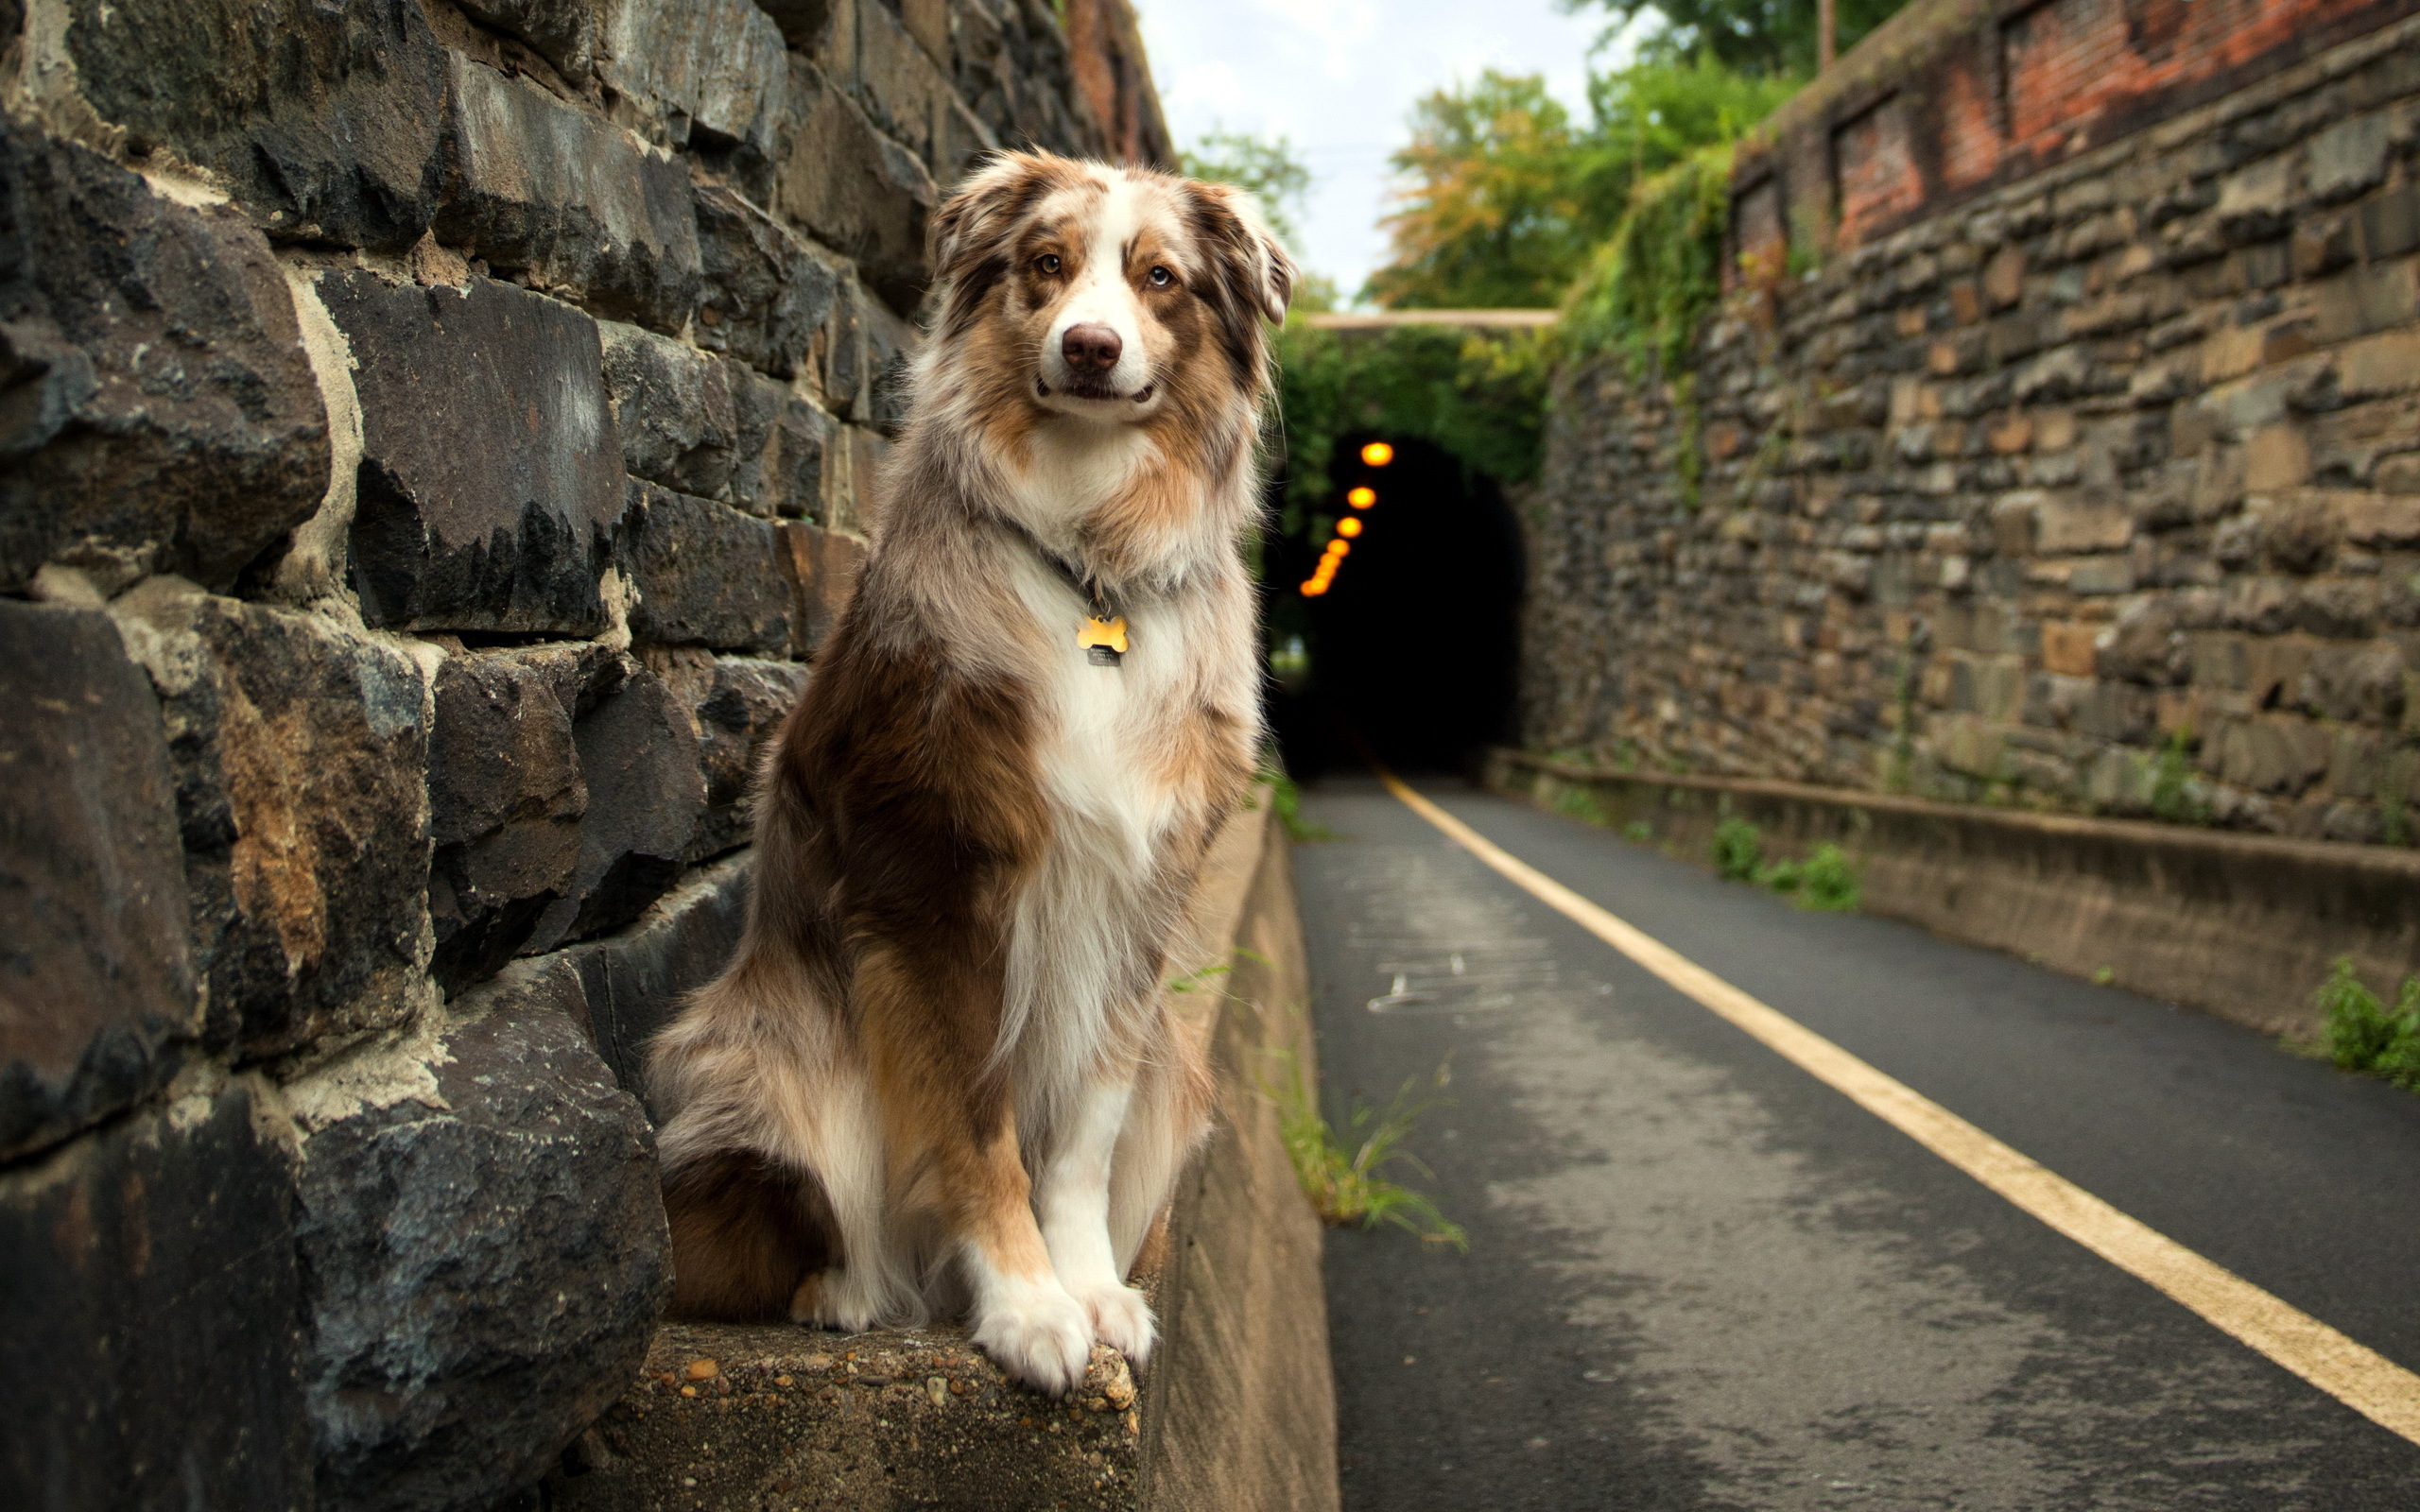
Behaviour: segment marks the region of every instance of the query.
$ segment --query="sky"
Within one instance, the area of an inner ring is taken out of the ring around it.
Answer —
[[[1407,117],[1414,100],[1437,88],[1472,79],[1484,68],[1545,76],[1549,90],[1584,123],[1589,48],[1608,21],[1601,9],[1565,15],[1552,0],[1136,0],[1141,25],[1167,122],[1178,144],[1189,146],[1213,127],[1288,138],[1315,177],[1296,254],[1311,269],[1331,276],[1348,299],[1387,257],[1387,237],[1377,223],[1390,208],[1389,155],[1408,139]],[[1598,61],[1601,68],[1628,56],[1625,42]]]

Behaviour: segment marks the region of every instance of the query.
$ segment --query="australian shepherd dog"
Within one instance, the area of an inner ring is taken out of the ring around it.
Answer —
[[[794,1319],[854,1331],[965,1312],[977,1341],[1014,1378],[1060,1393],[1080,1381],[1096,1339],[1143,1362],[1155,1340],[1150,1308],[1124,1280],[1208,1117],[1207,1067],[1164,1000],[1165,956],[1207,844],[1245,796],[1261,730],[1253,596],[1239,544],[1257,509],[1270,321],[1282,320],[1295,271],[1247,197],[1227,187],[1045,155],[1006,154],[974,173],[934,217],[937,316],[911,372],[911,414],[885,477],[859,585],[759,779],[753,893],[743,939],[728,971],[694,996],[652,1046],[649,1071],[674,1249],[676,1316]]]

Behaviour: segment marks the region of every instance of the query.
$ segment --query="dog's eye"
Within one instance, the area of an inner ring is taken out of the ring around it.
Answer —
[[[1170,270],[1163,266],[1153,266],[1147,276],[1151,286],[1159,288],[1169,287],[1174,282],[1174,277]]]
[[[1062,268],[1062,259],[1056,254],[1045,254],[1038,259],[1037,266],[1040,271],[1046,275],[1056,275]]]

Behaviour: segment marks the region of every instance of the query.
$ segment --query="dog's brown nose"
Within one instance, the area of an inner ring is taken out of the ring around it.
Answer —
[[[1083,323],[1069,327],[1063,338],[1063,354],[1069,367],[1077,371],[1105,372],[1115,366],[1122,353],[1122,339],[1115,330],[1102,323]]]

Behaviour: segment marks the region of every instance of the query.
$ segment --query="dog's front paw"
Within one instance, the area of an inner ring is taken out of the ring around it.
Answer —
[[[1156,1341],[1155,1318],[1147,1300],[1137,1289],[1112,1281],[1100,1286],[1077,1289],[1073,1294],[1089,1315],[1094,1338],[1120,1351],[1132,1366],[1141,1367],[1147,1361]]]
[[[1082,1380],[1088,1364],[1093,1335],[1085,1310],[1058,1284],[1023,1283],[985,1309],[976,1323],[973,1339],[1012,1378],[1051,1395],[1064,1395]]]

